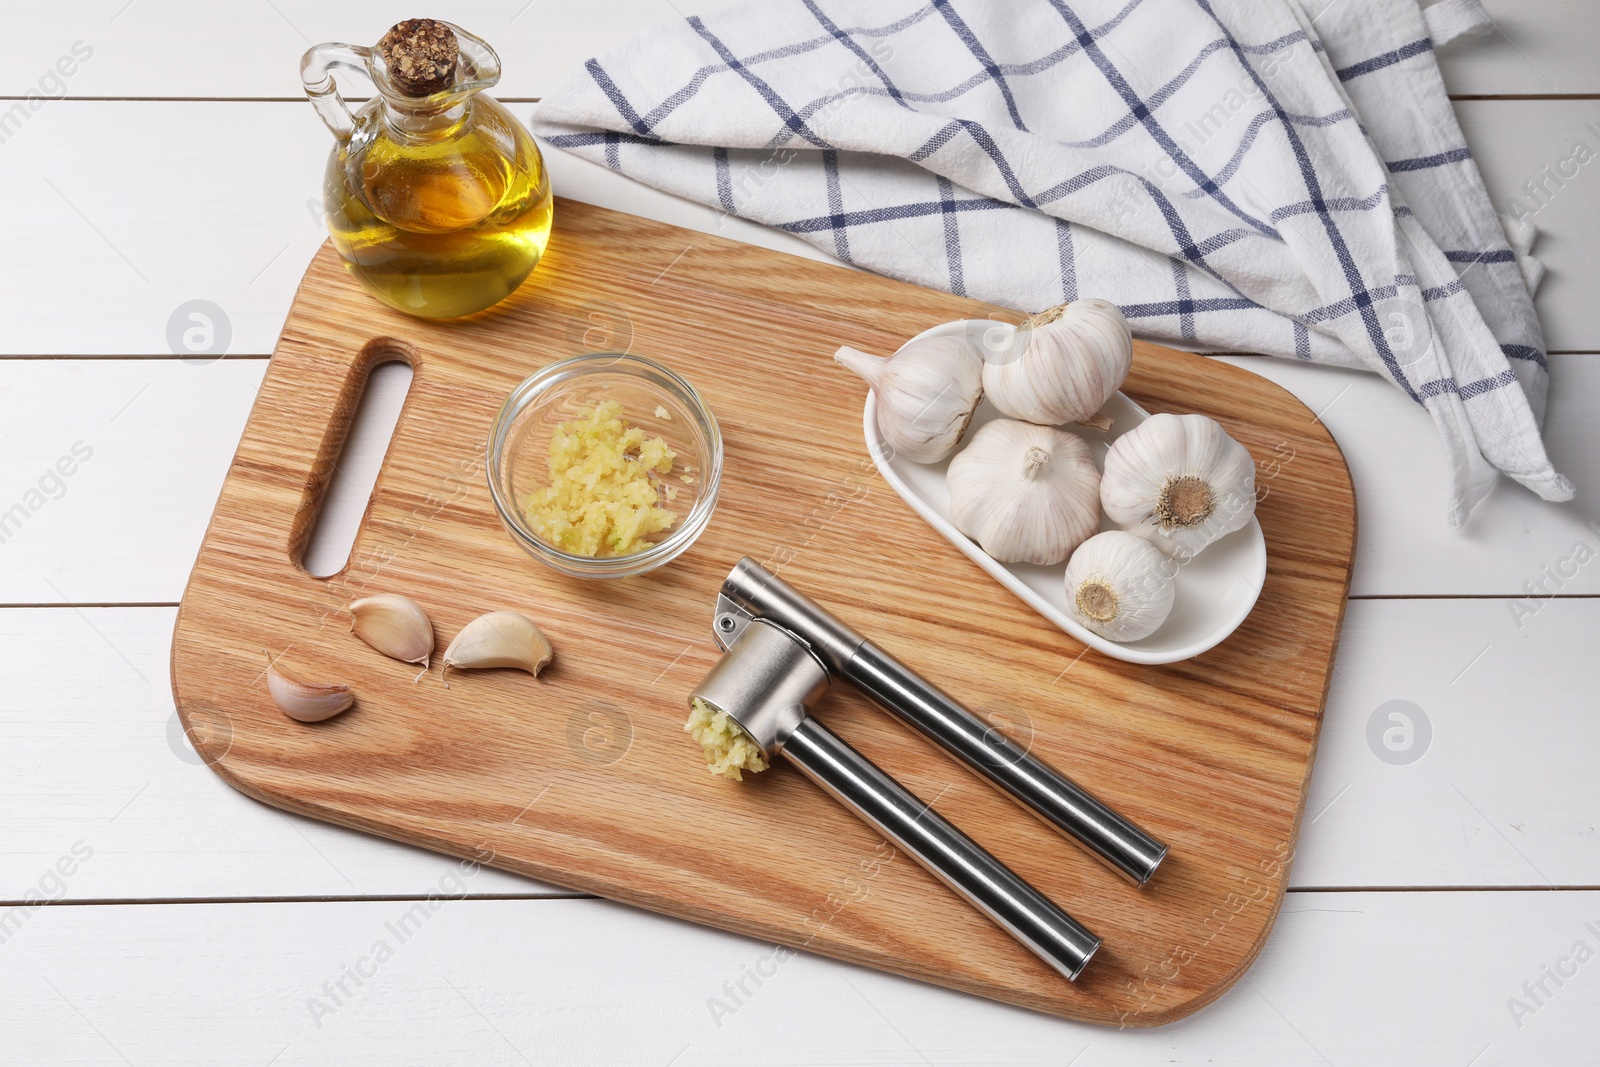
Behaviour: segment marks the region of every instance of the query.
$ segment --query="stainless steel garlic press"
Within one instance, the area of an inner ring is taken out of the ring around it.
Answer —
[[[745,557],[730,573],[717,597],[712,634],[725,653],[691,696],[728,715],[771,757],[781,755],[833,797],[877,829],[1065,977],[1076,979],[1100,945],[1097,937],[809,714],[835,676],[846,679],[901,721],[929,737],[1059,831],[1066,833],[1137,886],[1146,883],[1167,853],[1165,846],[751,559]]]

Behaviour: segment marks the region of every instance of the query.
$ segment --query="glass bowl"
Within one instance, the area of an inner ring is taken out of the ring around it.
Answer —
[[[548,365],[519,384],[508,397],[494,421],[489,438],[487,464],[489,487],[497,513],[512,538],[536,559],[560,573],[583,578],[606,579],[640,575],[671,561],[690,547],[707,526],[718,498],[724,448],[717,422],[701,397],[685,379],[661,364],[639,356],[602,352],[576,356]],[[677,492],[660,504],[677,517],[672,527],[646,549],[625,556],[591,557],[576,555],[554,547],[535,533],[524,518],[524,505],[531,494],[549,484],[549,448],[558,424],[576,419],[582,411],[608,399],[620,402],[624,423],[664,439],[676,454],[672,472],[664,478]]]

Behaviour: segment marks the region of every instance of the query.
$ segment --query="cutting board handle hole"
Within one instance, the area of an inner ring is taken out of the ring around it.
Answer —
[[[316,517],[301,554],[301,565],[312,575],[323,579],[338,573],[347,565],[414,376],[411,347],[392,339],[383,338],[367,343],[351,371],[360,395],[340,404],[347,412],[341,448],[314,497],[320,497]]]

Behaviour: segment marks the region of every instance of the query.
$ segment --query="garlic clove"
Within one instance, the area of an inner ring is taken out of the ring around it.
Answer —
[[[1012,420],[995,420],[980,427],[969,444],[951,460],[947,475],[953,523],[998,562],[1054,565],[1066,559],[1075,547],[1099,530],[1099,474],[1088,445],[1079,437],[1059,429]]]
[[[421,607],[408,597],[396,594],[379,594],[355,600],[349,607],[352,618],[352,630],[358,637],[383,654],[403,662],[420,664],[426,672],[434,645],[434,634],[431,622]]]
[[[1132,334],[1119,308],[1106,300],[1084,299],[1057,306],[1026,321],[1000,349],[987,353],[982,375],[984,393],[997,410],[1009,417],[1046,425],[1090,422],[1126,379],[1132,362]]]
[[[518,612],[503,610],[484,614],[468,623],[450,644],[443,656],[444,669],[511,668],[522,669],[536,676],[553,656],[553,647],[533,621]]]
[[[869,383],[877,397],[877,418],[880,431],[895,453],[919,463],[933,463],[945,459],[955,450],[968,426],[982,394],[983,360],[980,349],[966,336],[935,336],[909,342],[887,359],[844,346],[835,353],[835,360]]]
[[[328,719],[348,709],[354,702],[354,694],[348,685],[312,683],[302,681],[274,663],[269,662],[266,674],[268,689],[274,701],[287,716],[302,722],[316,722]]]
[[[1105,461],[1105,472],[1101,484],[1101,502],[1109,518],[1120,527],[1145,538],[1179,560],[1190,558],[1218,539],[1247,525],[1253,515],[1256,503],[1254,462],[1247,449],[1230,437],[1216,421],[1199,414],[1178,415],[1157,414],[1113,442]]]
[[[1069,614],[1094,633],[1116,642],[1137,641],[1155,632],[1168,618],[1174,603],[1177,564],[1146,539],[1123,531],[1107,531],[1089,538],[1073,552],[1065,573],[1066,598]]]

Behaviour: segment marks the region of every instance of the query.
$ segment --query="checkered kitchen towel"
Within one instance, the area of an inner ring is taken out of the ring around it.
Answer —
[[[1449,519],[1458,526],[1502,471],[1549,500],[1569,499],[1573,487],[1548,463],[1540,433],[1549,370],[1528,289],[1537,273],[1527,234],[1507,230],[1496,215],[1455,120],[1432,53],[1434,42],[1483,21],[1474,0],[1449,0],[1424,12],[1411,0],[760,0],[715,16],[695,17],[645,33],[569,77],[535,109],[534,131],[549,142],[664,190],[798,234],[841,259],[875,271],[1027,312],[1087,295],[1116,301],[1139,333],[1150,338],[1369,369],[1385,376],[1434,417],[1455,474]]]

